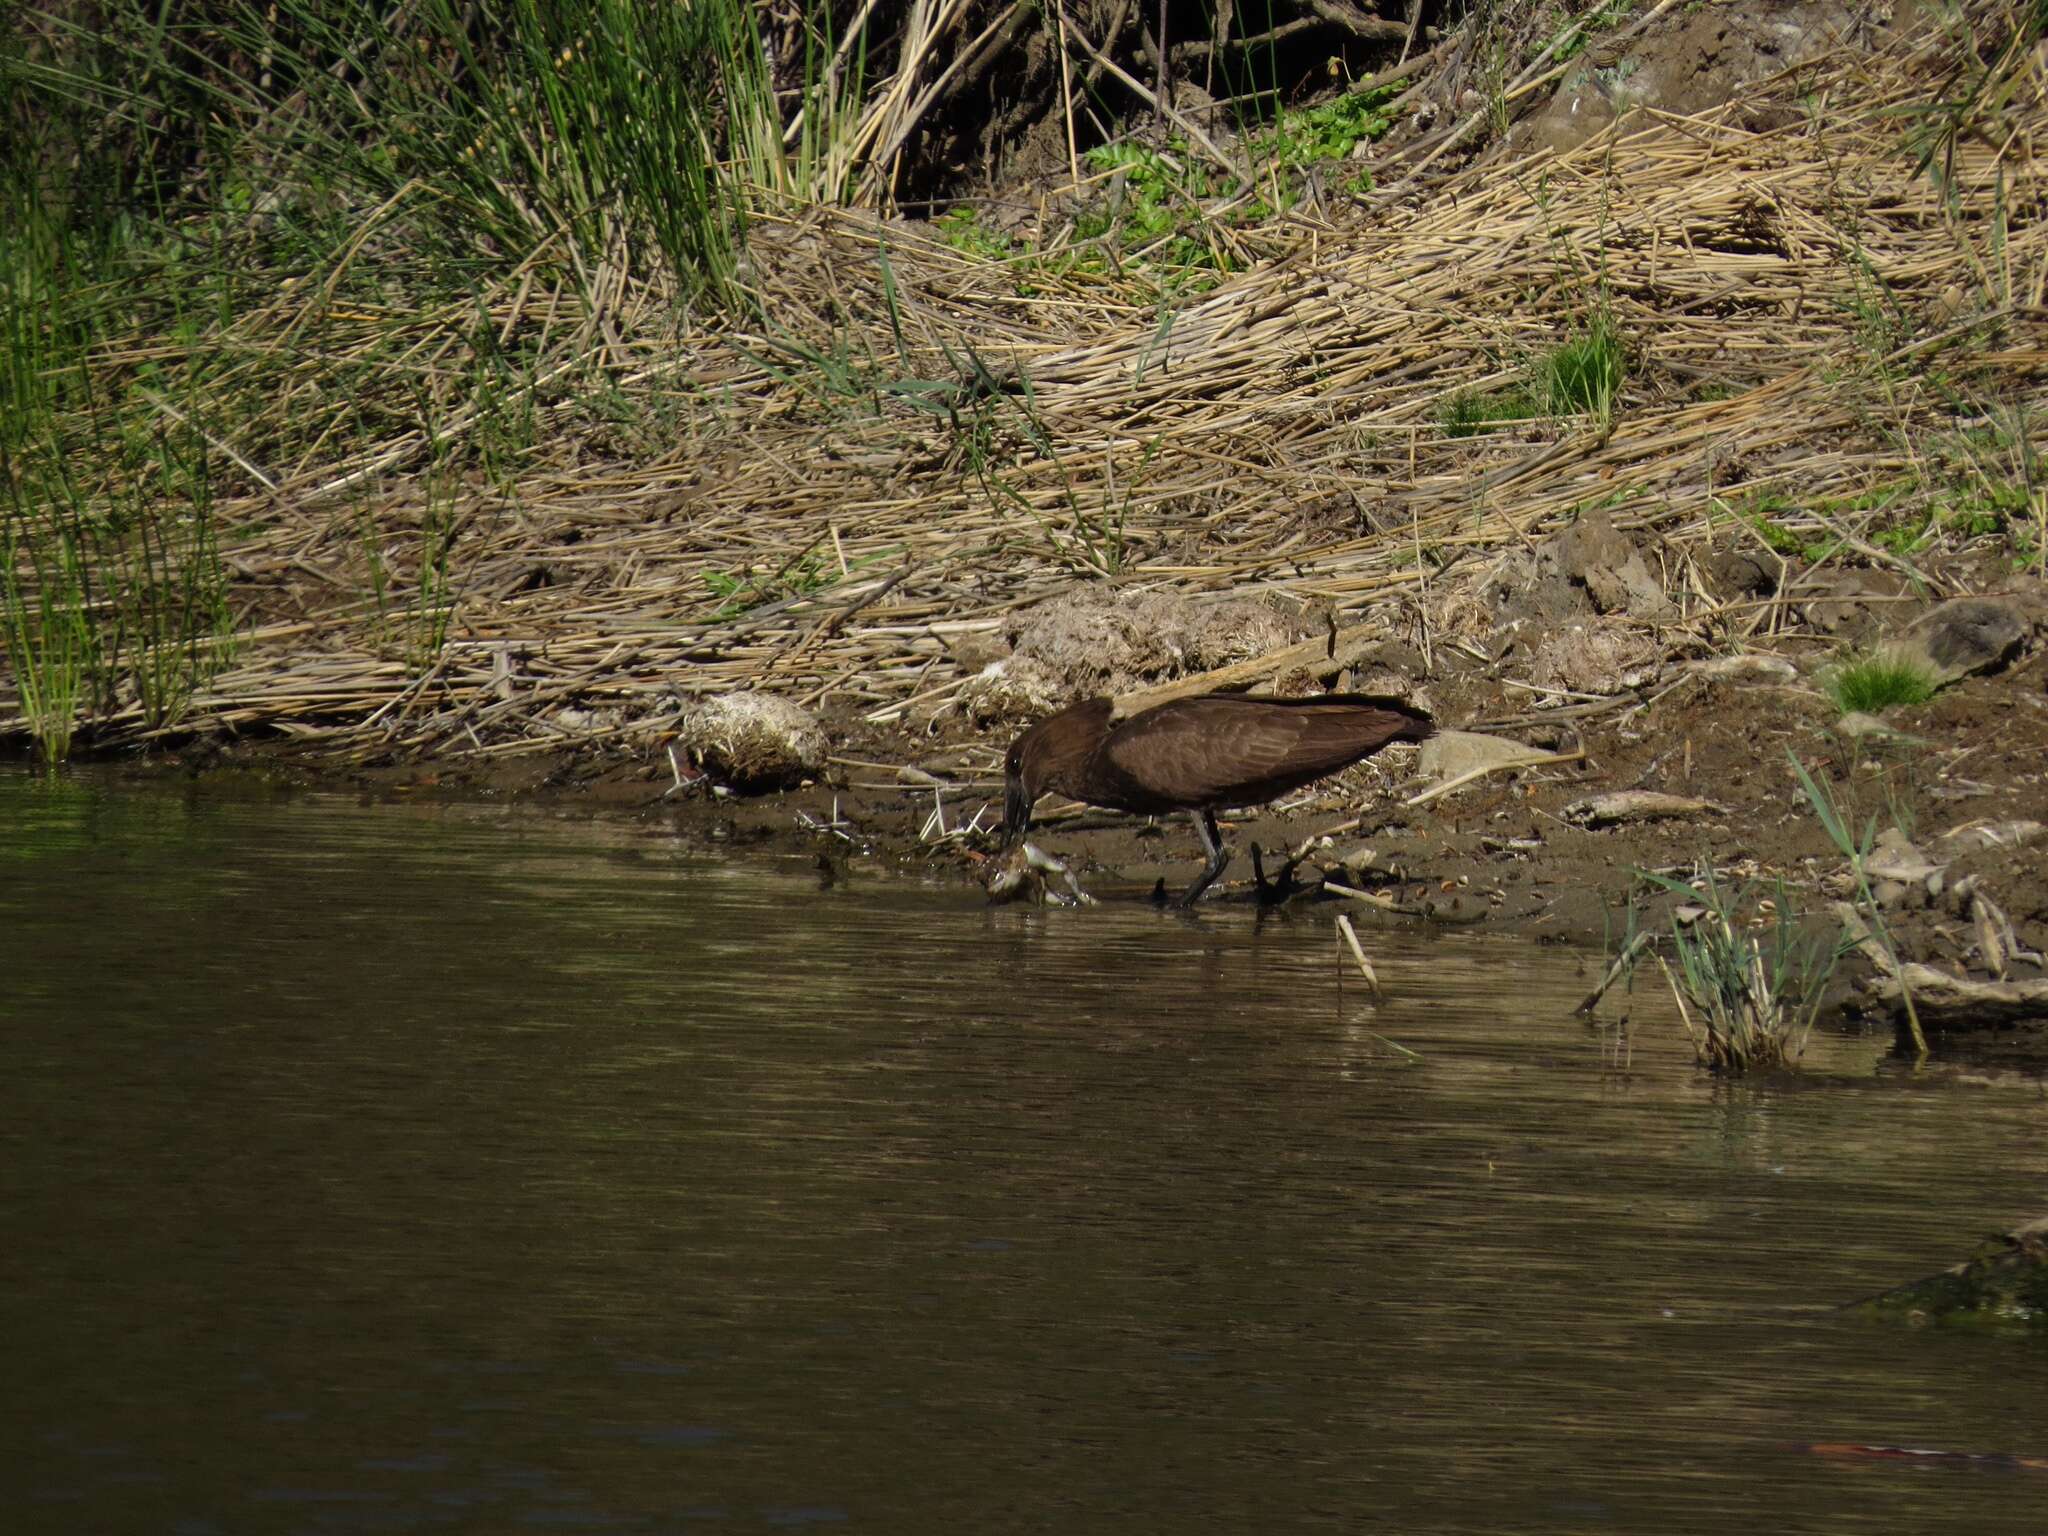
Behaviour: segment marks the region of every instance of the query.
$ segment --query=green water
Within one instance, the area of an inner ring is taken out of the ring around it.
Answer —
[[[1365,926],[1389,999],[1375,1009],[1340,974],[1328,917],[988,910],[971,888],[862,871],[826,888],[806,863],[705,863],[631,827],[321,798],[244,796],[0,779],[0,1529],[10,1533],[759,1530],[818,1524],[882,1532],[2039,1531],[2048,1475],[1819,1459],[1798,1442],[1856,1442],[2048,1456],[2048,1349],[2033,1341],[1886,1328],[1840,1315],[1837,1304],[1948,1264],[1984,1234],[2048,1207],[2048,1103],[2025,1082],[1932,1088],[1879,1066],[1883,1041],[1819,1040],[1801,1081],[1727,1085],[1700,1075],[1666,1008],[1641,996],[1627,1049],[1569,1017],[1596,960],[1571,952]]]

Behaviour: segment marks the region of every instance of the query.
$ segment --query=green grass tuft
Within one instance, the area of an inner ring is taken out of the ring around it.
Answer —
[[[1893,707],[1916,705],[1930,699],[1938,688],[1938,679],[1919,663],[1900,656],[1875,654],[1844,661],[1824,677],[1823,686],[1839,712],[1876,714]]]
[[[1610,321],[1604,315],[1596,317],[1586,332],[1563,343],[1543,359],[1539,371],[1540,394],[1545,408],[1550,414],[1589,414],[1604,428],[1612,421],[1614,403],[1625,375],[1625,346]]]
[[[1757,899],[1754,884],[1729,890],[1708,866],[1694,882],[1684,882],[1643,870],[1644,877],[1685,900],[1694,909],[1689,920],[1674,916],[1672,936],[1676,966],[1658,957],[1702,1066],[1727,1075],[1791,1066],[1801,1055],[1841,950],[1804,930],[1791,893],[1778,881],[1768,905]]]
[[[1539,413],[1536,403],[1524,389],[1516,388],[1493,393],[1484,393],[1472,390],[1459,391],[1448,398],[1440,410],[1439,417],[1449,438],[1461,438],[1474,436],[1498,426],[1526,421]]]

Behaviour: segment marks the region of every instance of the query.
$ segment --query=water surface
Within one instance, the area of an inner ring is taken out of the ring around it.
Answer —
[[[697,1531],[825,1524],[881,1531],[2038,1531],[2048,1486],[2040,1474],[1829,1462],[1791,1446],[1839,1440],[2048,1455],[2048,1349],[2025,1341],[1886,1328],[1840,1315],[1837,1304],[1950,1263],[1978,1237],[2048,1205],[2048,1108],[2024,1085],[1929,1089],[1875,1068],[1879,1041],[1817,1041],[1802,1080],[1727,1085],[1698,1074],[1666,1008],[1642,996],[1627,1047],[1569,1017],[1597,956],[1366,926],[1390,997],[1375,1009],[1339,970],[1328,917],[987,910],[973,890],[874,871],[828,886],[803,862],[710,863],[635,830],[477,810],[0,780],[0,1333],[8,1342],[0,1497],[7,1532]]]

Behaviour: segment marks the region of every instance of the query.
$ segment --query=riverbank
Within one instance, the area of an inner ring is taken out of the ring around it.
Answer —
[[[1848,864],[1796,776],[1803,767],[1857,834],[1875,833],[1870,901],[1899,956],[2020,999],[2004,1018],[1985,999],[1929,1017],[1934,1042],[1972,1054],[2039,1060],[2039,951],[2048,946],[2048,663],[2039,590],[2023,582],[2000,598],[1960,600],[1977,636],[2009,640],[1921,703],[1844,717],[1836,626],[1857,609],[1859,646],[1903,655],[1956,607],[1830,596],[1791,606],[1774,641],[1729,658],[1625,649],[1635,629],[1594,613],[1587,575],[1639,567],[1637,543],[1595,518],[1519,565],[1524,600],[1578,564],[1548,598],[1585,611],[1511,629],[1494,654],[1436,628],[1427,655],[1410,637],[1343,631],[1339,659],[1302,668],[1299,644],[1279,652],[1281,672],[1418,699],[1451,734],[1423,752],[1396,748],[1274,807],[1224,822],[1235,859],[1215,898],[1219,915],[1251,906],[1256,843],[1270,874],[1288,852],[1302,853],[1300,900],[1397,928],[1470,928],[1618,951],[1635,931],[1666,932],[1682,900],[1644,874],[1718,885],[1743,923],[1767,928],[1780,913],[1831,932],[1837,903],[1860,906]],[[908,726],[826,711],[829,753],[815,777],[785,791],[735,793],[677,737],[646,751],[567,749],[475,761],[390,757],[350,764],[261,742],[224,746],[216,737],[141,761],[136,771],[247,772],[395,797],[488,798],[548,816],[598,816],[700,849],[812,857],[826,881],[913,878],[987,884],[1002,814],[1002,753],[1024,719],[981,718],[964,706]],[[1195,837],[1184,817],[1153,823],[1048,801],[1033,835],[1098,900],[1146,902],[1159,881],[1177,891],[1198,867]],[[1119,602],[1083,588],[983,674],[990,685],[1034,667],[1058,693],[1057,658],[1124,682],[1140,647],[1116,636]],[[1847,956],[1829,1010],[1885,1021],[1896,1009],[1871,994],[1869,956]],[[1554,675],[1560,636],[1584,659],[1627,667],[1603,692],[1571,687]],[[1465,598],[1448,591],[1431,611],[1446,616]],[[1036,647],[1050,629],[1071,649]],[[1335,899],[1317,880],[1356,894]]]
[[[413,183],[352,211],[330,261],[273,281],[246,263],[202,314],[136,317],[21,375],[78,377],[10,478],[8,649],[0,733],[104,754],[165,753],[401,793],[483,793],[640,818],[694,841],[769,840],[825,858],[979,877],[1002,747],[1030,719],[1077,697],[1171,686],[1350,687],[1414,696],[1446,724],[1551,760],[1473,777],[1391,756],[1231,832],[1239,854],[1309,842],[1349,885],[1415,916],[1593,941],[1662,914],[1633,870],[1790,891],[1814,914],[1853,894],[1792,760],[1888,842],[1880,909],[1905,955],[1992,982],[2032,979],[2048,898],[2017,824],[2046,821],[2040,608],[2048,519],[2048,158],[2035,153],[2044,83],[2032,13],[1979,3],[1937,28],[1906,7],[1656,7],[1531,43],[1512,79],[1473,29],[1447,31],[1388,80],[1256,123],[1179,109],[1086,155],[1065,142],[926,218],[765,193],[747,227],[741,307],[686,309],[671,266],[549,226],[525,259],[433,304],[405,291],[439,206]],[[687,732],[707,700],[766,692],[817,716],[827,744],[808,789],[723,797]],[[1049,821],[1043,840],[1104,893],[1184,879],[1192,838],[1083,819]],[[1845,725],[1837,678],[1904,647],[1940,691]],[[1953,675],[1914,624],[1965,597],[1995,602],[1997,653]],[[132,429],[108,436],[99,400],[140,402]]]

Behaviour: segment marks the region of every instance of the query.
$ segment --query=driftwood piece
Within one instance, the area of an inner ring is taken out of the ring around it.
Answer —
[[[1317,16],[1363,40],[1374,41],[1388,41],[1406,38],[1409,30],[1407,22],[1388,20],[1366,12],[1345,0],[1310,0],[1310,7]]]
[[[1631,790],[1598,794],[1569,803],[1561,813],[1564,819],[1585,828],[1598,828],[1612,825],[1701,814],[1723,814],[1725,808],[1706,800],[1652,791]]]
[[[1638,957],[1651,941],[1651,935],[1646,931],[1635,935],[1617,956],[1593,990],[1574,1010],[1574,1015],[1590,1015],[1614,983],[1630,971]]]
[[[1866,983],[1865,993],[1886,1006],[1903,1007],[1908,992],[1922,1023],[1955,1030],[2048,1020],[2048,979],[2021,981],[1979,981],[1956,976],[1921,962],[1904,962],[1894,975],[1883,970]]]

